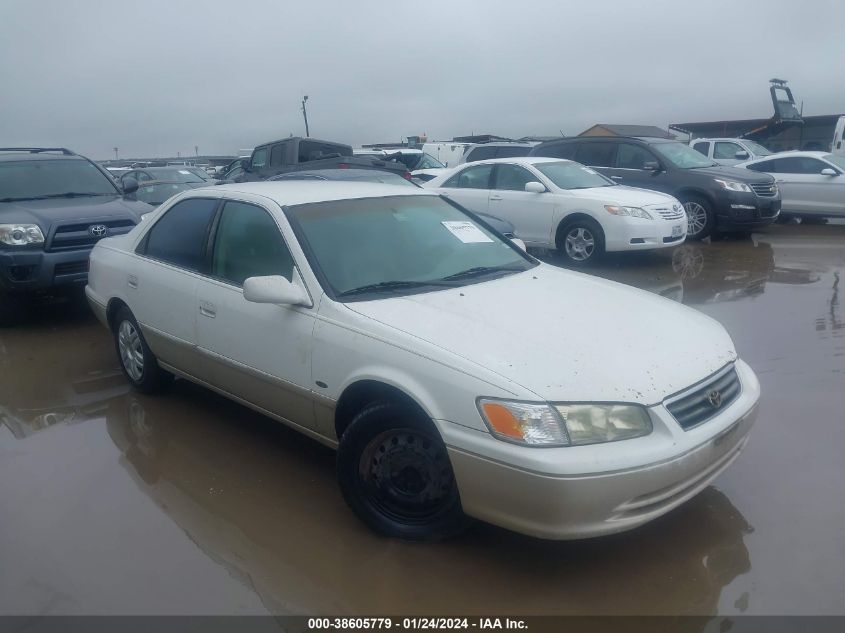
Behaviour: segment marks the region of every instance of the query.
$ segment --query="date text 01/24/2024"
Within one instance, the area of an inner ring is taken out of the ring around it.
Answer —
[[[343,630],[352,631],[375,630],[399,630],[404,631],[443,630],[526,630],[527,626],[524,620],[507,618],[448,618],[426,617],[410,617],[395,620],[391,618],[308,618],[308,630]]]

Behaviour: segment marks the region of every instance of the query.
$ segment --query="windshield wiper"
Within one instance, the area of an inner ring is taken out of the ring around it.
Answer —
[[[452,286],[452,284],[444,283],[438,280],[424,281],[413,281],[389,280],[365,285],[338,293],[338,296],[342,297],[368,293],[385,292],[429,286]]]
[[[440,281],[447,281],[475,277],[497,272],[522,272],[526,269],[520,267],[520,268],[504,266],[478,266],[443,277]]]

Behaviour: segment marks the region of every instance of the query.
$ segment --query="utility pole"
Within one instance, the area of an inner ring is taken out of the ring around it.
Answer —
[[[115,160],[118,160],[118,147],[114,147],[113,149],[115,153]]]
[[[198,145],[195,145],[195,156],[198,157]]]
[[[304,118],[306,134],[306,137],[310,137],[308,122],[307,116],[306,103],[308,99],[308,95],[305,95],[302,100],[301,108]]]

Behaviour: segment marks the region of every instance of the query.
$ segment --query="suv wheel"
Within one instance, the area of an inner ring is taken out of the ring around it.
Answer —
[[[119,309],[114,321],[114,332],[115,348],[124,374],[133,386],[142,393],[152,393],[158,391],[167,382],[172,379],[172,375],[160,368],[156,359],[146,342],[136,320],[129,309],[125,306]]]
[[[373,530],[383,535],[413,541],[441,540],[462,531],[469,523],[463,513],[454,476],[445,446],[436,430],[428,420],[423,420],[411,409],[398,403],[376,403],[367,407],[356,416],[341,437],[337,455],[337,475],[344,498],[355,514]]]
[[[5,327],[17,325],[23,321],[26,311],[26,301],[21,297],[0,292],[0,327]]]
[[[688,221],[687,240],[700,240],[712,234],[715,222],[715,217],[711,206],[709,202],[703,198],[691,196],[683,200],[683,206],[686,212]]]
[[[583,266],[592,263],[601,257],[604,252],[604,234],[598,223],[587,219],[579,219],[568,223],[559,230],[557,241],[558,251],[570,263],[577,266]]]

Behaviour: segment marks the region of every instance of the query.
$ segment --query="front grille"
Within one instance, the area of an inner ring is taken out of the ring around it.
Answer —
[[[776,184],[772,182],[773,183],[754,183],[749,185],[757,195],[761,197],[775,197],[778,191]]]
[[[91,247],[103,237],[126,234],[135,226],[135,222],[129,218],[123,219],[110,218],[106,220],[91,220],[59,225],[55,230],[46,249],[48,251],[63,251],[87,248]],[[106,234],[101,236],[92,235],[90,231],[91,227],[100,225],[106,226]]]
[[[657,212],[663,219],[670,220],[676,220],[685,218],[685,211],[681,205],[673,205],[671,206],[659,206],[647,207],[647,210]]]
[[[739,395],[741,391],[741,384],[734,365],[723,369],[679,396],[668,399],[665,404],[666,408],[673,416],[684,430],[688,430],[705,422],[718,414],[733,402]]]
[[[87,259],[82,261],[58,263],[54,268],[54,276],[70,275],[74,274],[85,273],[88,271],[88,263]]]

